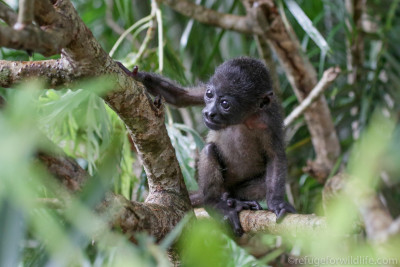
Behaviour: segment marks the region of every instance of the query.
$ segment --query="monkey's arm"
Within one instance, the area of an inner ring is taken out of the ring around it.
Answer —
[[[132,72],[130,71],[124,66],[119,62],[117,62],[120,67],[130,76],[144,84],[149,93],[155,96],[160,95],[165,99],[167,103],[171,104],[178,107],[182,107],[196,105],[204,105],[204,94],[206,90],[205,84],[195,87],[187,89],[183,87],[178,85],[174,82],[154,73],[142,72],[141,70],[139,73],[137,65]]]
[[[208,143],[201,152],[199,163],[199,181],[200,193],[203,197],[205,205],[214,209],[222,215],[223,219],[229,223],[233,228],[234,233],[238,236],[242,236],[243,232],[238,215],[240,211],[245,209],[260,210],[261,206],[255,201],[242,201],[237,199],[229,198],[229,194],[224,187],[224,181],[222,173],[223,167],[222,161],[219,156],[217,146],[213,143]],[[195,197],[191,200],[197,199]]]
[[[273,149],[269,148],[267,151],[268,156],[268,160],[266,174],[267,200],[268,208],[276,214],[278,220],[282,219],[286,212],[295,213],[296,211],[291,205],[284,200],[285,192],[285,180],[287,169],[287,163],[286,156],[284,150],[283,142],[277,139],[274,143]]]

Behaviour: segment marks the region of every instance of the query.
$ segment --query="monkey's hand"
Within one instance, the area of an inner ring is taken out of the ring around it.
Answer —
[[[223,193],[221,200],[213,207],[222,214],[223,220],[227,222],[231,225],[236,236],[240,236],[243,234],[243,230],[240,224],[239,215],[240,211],[245,210],[261,210],[261,207],[257,201],[244,201],[228,197],[228,193]]]
[[[136,80],[142,82],[144,81],[145,77],[146,76],[144,72],[139,72],[138,70],[138,66],[134,66],[133,70],[131,71],[126,68],[121,62],[117,61],[116,62],[119,66],[127,75],[132,77]]]
[[[268,207],[268,209],[272,211],[276,214],[277,218],[276,217],[277,222],[281,222],[284,217],[286,213],[296,213],[296,211],[292,205],[286,202],[282,199],[275,199],[267,201]]]

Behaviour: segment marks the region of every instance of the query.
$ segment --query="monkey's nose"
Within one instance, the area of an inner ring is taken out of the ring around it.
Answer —
[[[208,119],[213,119],[216,115],[216,113],[214,112],[204,112],[205,117]]]

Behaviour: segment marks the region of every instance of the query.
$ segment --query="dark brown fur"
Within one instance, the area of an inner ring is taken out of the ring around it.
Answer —
[[[215,73],[208,83],[199,86],[192,89],[183,88],[175,83],[160,76],[145,72],[127,73],[143,83],[151,94],[163,96],[168,103],[178,106],[199,105],[206,105],[202,112],[205,123],[210,129],[205,147],[201,152],[198,166],[199,178],[199,192],[191,192],[191,200],[194,205],[204,204],[218,210],[232,225],[236,234],[241,236],[242,230],[237,214],[243,209],[261,209],[256,201],[266,198],[268,206],[280,218],[287,212],[295,212],[294,208],[284,200],[285,179],[287,170],[286,156],[284,150],[284,142],[283,123],[280,106],[272,91],[270,78],[267,70],[261,61],[248,58],[240,58],[227,61],[217,68]]]

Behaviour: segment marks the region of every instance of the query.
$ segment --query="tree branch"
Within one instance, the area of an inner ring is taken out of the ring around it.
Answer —
[[[4,20],[8,25],[12,26],[16,23],[17,19],[17,14],[10,8],[5,4],[2,2],[0,2],[0,18]]]
[[[40,25],[57,25],[55,24],[63,25],[63,20],[62,16],[59,15],[52,4],[51,4],[50,0],[35,0],[35,5],[34,9],[35,21]],[[58,26],[60,28],[64,28],[59,26]]]
[[[63,153],[58,153],[58,155],[51,155],[47,153],[43,152],[37,152],[37,158],[46,166],[48,171],[64,185],[68,189],[73,192],[80,190],[83,183],[87,180],[89,176],[86,171],[81,168],[79,164],[73,159],[67,156]]]
[[[48,31],[60,30],[60,34],[75,36],[71,42],[61,42],[58,51],[62,49],[61,59],[52,61],[32,62],[14,62],[0,61],[0,80],[7,88],[24,77],[43,76],[42,70],[52,78],[51,82],[55,84],[79,78],[92,77],[107,75],[114,81],[114,91],[107,94],[104,98],[108,105],[115,111],[125,124],[134,142],[145,169],[149,183],[149,195],[145,203],[130,202],[121,196],[111,196],[103,203],[104,207],[119,207],[112,218],[115,224],[128,233],[145,230],[154,235],[158,240],[168,233],[185,214],[192,209],[181,171],[165,127],[163,110],[157,108],[145,93],[145,89],[121,69],[106,53],[80,18],[70,1],[66,0],[58,0],[54,6],[55,11],[59,17],[55,21],[55,25],[49,25],[44,28],[47,34],[51,35]],[[67,186],[70,182],[62,171],[71,172],[75,163],[41,155],[42,159],[52,170],[54,175],[67,179]],[[25,33],[25,41],[30,44],[21,43],[21,48],[48,53],[40,46],[28,41],[36,36],[36,31],[28,31],[32,25],[19,32],[9,31],[10,35],[4,36],[0,34],[0,46],[4,38],[13,39]],[[46,49],[56,52],[51,46]],[[62,74],[69,76],[63,79]],[[43,18],[43,23],[49,20]],[[113,211],[106,208],[106,212]],[[64,164],[64,168],[59,167]]]
[[[262,34],[264,31],[259,26],[254,19],[249,16],[240,16],[229,14],[221,13],[211,9],[206,8],[202,6],[189,1],[183,0],[163,0],[162,2],[169,6],[176,11],[184,15],[195,19],[202,23],[216,26],[225,29],[243,33],[248,34]]]
[[[265,34],[259,37],[264,38],[274,50],[299,101],[302,102],[317,84],[317,74],[307,57],[303,53],[299,41],[289,23],[285,23],[285,15],[283,10],[279,12],[279,9],[272,0],[260,0],[258,7],[264,16],[259,21],[262,28],[269,27]],[[340,144],[334,126],[328,105],[324,97],[320,96],[314,102],[304,113],[307,125],[310,132],[311,138],[316,155],[316,161],[309,161],[308,166],[303,169],[312,176],[317,178],[320,182],[324,182],[335,163],[337,158],[340,154]],[[247,2],[250,0],[243,0]]]
[[[69,2],[66,0],[61,0],[56,2],[56,9],[52,10],[50,5],[43,2],[47,1],[37,1],[38,11],[34,13],[38,19],[39,23],[44,23],[50,21],[54,23],[51,27],[43,27],[41,28],[33,24],[21,26],[17,25],[16,30],[6,26],[0,26],[0,46],[17,49],[35,51],[47,56],[55,55],[60,53],[62,48],[71,42],[72,38],[77,32],[72,30],[75,29],[76,23],[75,21],[71,20],[65,12],[69,10]],[[22,17],[33,10],[20,12],[21,20],[26,19]],[[38,12],[49,12],[42,14],[38,14]],[[28,3],[33,3],[33,0],[29,0]]]
[[[285,128],[289,125],[309,108],[314,101],[316,99],[323,93],[325,89],[329,87],[334,81],[337,78],[341,71],[339,67],[334,67],[327,69],[323,74],[322,78],[314,88],[302,102],[285,118],[284,122]]]
[[[65,36],[63,32],[59,32],[58,30],[53,30],[43,31],[35,25],[29,25],[20,30],[15,30],[9,27],[5,26],[0,26],[0,46],[16,49],[25,50],[32,50],[40,53],[46,56],[56,55],[60,53],[63,46],[71,40]]]
[[[74,80],[76,79],[78,74],[75,73],[72,67],[64,58],[56,60],[32,61],[12,61],[0,60],[0,86],[7,88],[27,78],[34,77],[39,77],[53,87],[66,84],[70,84]]]
[[[281,235],[289,233],[295,235],[307,231],[323,231],[327,229],[326,219],[323,217],[319,217],[315,215],[291,214],[286,215],[282,222],[276,224],[276,216],[273,212],[264,210],[262,211],[251,211],[245,210],[239,213],[240,218],[240,222],[244,232],[249,232],[253,233],[260,232]],[[206,211],[202,208],[197,208],[195,212],[197,218],[208,218],[210,217]]]

